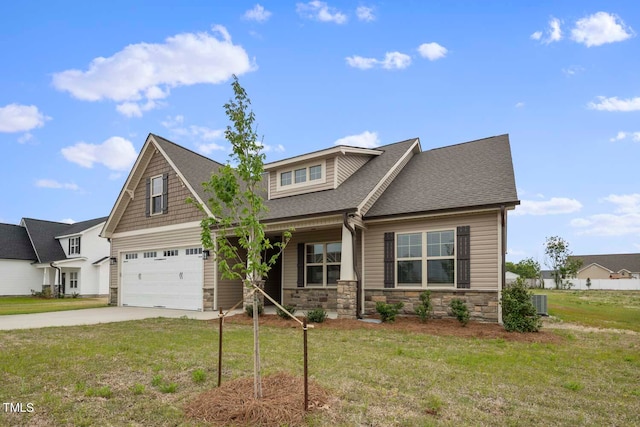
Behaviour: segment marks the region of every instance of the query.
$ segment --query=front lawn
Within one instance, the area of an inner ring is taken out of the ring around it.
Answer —
[[[337,321],[329,321],[309,331],[310,375],[335,398],[328,407],[308,418],[310,426],[437,426],[554,425],[561,426],[640,425],[640,333],[591,333],[564,330],[527,335],[509,334],[503,338],[464,337],[428,334],[416,328],[406,332],[381,324],[346,329],[335,326]],[[33,412],[14,414],[0,412],[0,425],[155,425],[203,425],[185,418],[183,408],[188,402],[216,385],[217,323],[179,319],[151,319],[140,321],[84,326],[0,332],[0,401],[33,405]],[[302,333],[292,322],[289,327],[263,326],[261,332],[263,374],[281,372],[302,375]],[[225,324],[223,381],[252,375],[252,326],[233,322],[232,318]]]
[[[574,290],[542,290],[536,289],[534,293],[547,295],[549,314],[565,321],[577,323],[588,326],[603,328],[625,329],[640,332],[640,291]]]
[[[90,308],[107,307],[107,298],[54,298],[46,299],[27,296],[19,297],[0,297],[0,315],[22,314],[72,310]]]

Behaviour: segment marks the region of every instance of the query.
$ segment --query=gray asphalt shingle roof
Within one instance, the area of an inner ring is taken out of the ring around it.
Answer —
[[[583,261],[582,268],[586,267],[594,263],[606,268],[614,272],[618,272],[624,269],[635,273],[640,272],[640,253],[633,254],[615,254],[593,255],[579,255],[571,256],[572,259],[580,259]]]
[[[37,258],[26,231],[24,227],[18,225],[6,224],[0,224],[0,259],[30,260],[35,261]]]
[[[454,209],[479,206],[507,204],[512,205],[518,202],[508,134],[488,138],[430,150],[415,155],[367,213],[366,218]]]

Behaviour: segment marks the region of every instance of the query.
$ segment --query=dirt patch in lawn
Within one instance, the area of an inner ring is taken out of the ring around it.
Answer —
[[[313,324],[315,329],[355,330],[359,329],[392,330],[403,332],[420,333],[437,336],[449,336],[467,338],[494,339],[503,339],[507,341],[546,343],[558,343],[564,341],[564,338],[550,331],[543,330],[536,333],[527,333],[507,332],[504,327],[496,323],[470,322],[464,327],[455,319],[431,319],[424,323],[417,317],[408,317],[397,317],[394,323],[373,323],[360,320],[338,319],[328,319],[324,322],[319,324]],[[289,328],[300,328],[299,324],[292,320],[286,320],[274,315],[262,315],[260,319],[260,325],[265,326]],[[252,319],[242,313],[225,319],[227,323],[252,325]],[[374,316],[368,320],[376,320]]]
[[[253,378],[243,378],[222,383],[220,387],[204,393],[198,396],[185,407],[185,412],[188,417],[194,420],[221,425],[246,426],[278,426],[282,425],[293,426],[305,425],[305,419],[308,414],[304,409],[304,388],[303,379],[286,373],[279,373],[262,378],[263,399],[254,399],[254,389]],[[328,393],[314,381],[309,381],[308,390],[310,412],[327,409],[331,400]]]

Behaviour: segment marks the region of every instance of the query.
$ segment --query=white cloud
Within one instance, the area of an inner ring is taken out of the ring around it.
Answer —
[[[640,132],[629,132],[619,131],[616,135],[615,137],[610,138],[610,141],[613,142],[624,140],[628,138],[635,142],[640,142]]]
[[[39,127],[42,127],[46,121],[51,119],[40,112],[36,106],[32,105],[22,105],[13,103],[0,108],[0,132],[8,133],[29,131]]]
[[[411,63],[411,57],[408,55],[395,51],[396,52],[387,52],[384,59],[380,60],[373,58],[367,58],[359,56],[354,56],[345,58],[348,65],[352,67],[364,70],[379,66],[385,69],[403,69],[408,67]]]
[[[421,56],[430,60],[430,61],[434,61],[441,58],[445,57],[448,51],[446,48],[434,42],[426,43],[422,44],[417,48]]]
[[[562,71],[562,72],[568,76],[573,76],[584,71],[584,68],[580,66],[575,66],[575,65],[567,68],[563,68]]]
[[[322,22],[332,22],[338,24],[343,24],[347,22],[347,16],[335,8],[329,6],[324,2],[315,0],[307,3],[297,3],[296,8],[297,13],[302,17]]]
[[[252,20],[261,23],[265,22],[271,17],[272,13],[259,4],[256,4],[253,9],[247,10],[243,16],[244,19],[248,20]]]
[[[162,104],[161,100],[169,96],[170,90],[177,87],[206,83],[217,84],[228,80],[233,74],[240,75],[254,69],[245,50],[240,45],[234,45],[228,32],[225,27],[216,24],[210,32],[180,34],[167,38],[163,44],[141,43],[129,45],[109,58],[98,57],[91,61],[86,71],[72,69],[54,74],[52,83],[56,89],[69,92],[75,98],[87,101],[111,100],[118,103],[117,110],[124,115],[131,117],[139,117],[146,111],[156,108]]]
[[[365,6],[359,6],[356,10],[356,14],[357,18],[361,21],[370,22],[374,21],[377,18],[374,14],[374,8]]]
[[[339,139],[334,142],[334,145],[338,145],[353,146],[365,148],[374,148],[380,146],[380,141],[377,132],[364,131],[360,134],[347,136]]]
[[[40,179],[35,182],[36,187],[42,188],[61,189],[65,189],[69,190],[76,191],[80,189],[80,187],[74,183],[61,183],[55,180],[47,179]]]
[[[634,111],[640,110],[640,97],[638,97],[627,99],[618,99],[617,97],[613,97],[607,98],[603,96],[599,96],[595,98],[597,98],[598,102],[591,102],[588,104],[588,108],[597,110],[602,111],[619,111],[623,112]]]
[[[521,205],[516,208],[512,215],[520,216],[521,215],[532,215],[536,216],[547,215],[566,214],[576,212],[582,208],[582,204],[575,199],[566,198],[562,197],[558,198],[553,197],[550,199],[545,201],[529,200],[522,200]]]
[[[586,218],[576,218],[569,223],[574,227],[583,229],[578,234],[601,236],[620,236],[632,234],[640,235],[640,193],[633,193],[635,194],[619,195],[612,194],[600,200],[614,204],[613,213],[601,214],[592,215]]]
[[[227,149],[223,146],[215,143],[198,143],[197,145],[196,143],[197,149],[200,153],[208,155],[215,151],[224,151]]]
[[[195,125],[185,126],[184,124],[185,120],[183,115],[177,115],[173,117],[167,117],[166,120],[161,122],[162,125],[169,130],[172,134],[191,139],[196,141],[197,150],[202,153],[207,155],[215,151],[219,151],[227,150],[225,146],[212,142],[216,140],[223,140],[225,136],[223,129],[212,129],[208,127]]]
[[[571,39],[588,47],[597,46],[609,43],[619,42],[628,39],[634,35],[633,30],[625,25],[624,23],[617,15],[604,12],[599,12],[583,18],[577,21],[574,28],[571,31]]]
[[[61,152],[67,160],[86,168],[92,168],[94,164],[102,164],[109,169],[117,171],[124,171],[129,170],[136,158],[137,154],[131,142],[121,137],[116,136],[108,139],[101,144],[91,144],[80,142],[72,146],[62,148]]]
[[[535,40],[540,40],[542,38],[542,34],[544,34],[540,31],[536,31],[530,35],[530,39]]]
[[[262,147],[262,151],[266,153],[273,152],[283,152],[285,151],[285,147],[281,144],[273,145],[259,143]]]
[[[523,108],[525,105],[525,103],[523,102],[518,102],[515,104],[515,108]]]
[[[560,41],[562,38],[561,22],[558,18],[551,17],[548,23],[548,27],[546,31],[546,38],[542,31],[537,31],[530,35],[530,39],[540,41],[545,44],[551,44],[549,43]]]

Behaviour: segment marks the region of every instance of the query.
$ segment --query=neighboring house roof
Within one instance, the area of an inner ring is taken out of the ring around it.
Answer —
[[[0,224],[0,259],[5,259],[28,260],[35,261],[37,258],[26,231],[24,227],[18,225],[6,224]]]
[[[72,224],[42,220],[27,218],[23,218],[22,223],[28,235],[36,255],[37,262],[42,263],[49,263],[55,261],[67,259],[66,254],[56,237],[66,235],[75,234],[79,234],[86,230],[106,221],[107,217],[103,217]]]
[[[497,136],[426,151],[416,155],[412,159],[368,212],[367,218],[400,214],[429,212],[494,205],[519,205],[517,196],[508,135]]]
[[[625,270],[636,273],[640,271],[640,253],[633,253],[629,254],[614,254],[592,255],[576,255],[569,257],[572,259],[581,259],[583,263],[581,270],[593,264],[596,264],[613,272],[620,272],[621,270]]]
[[[540,273],[542,279],[554,279],[554,271],[552,270],[541,270]]]

